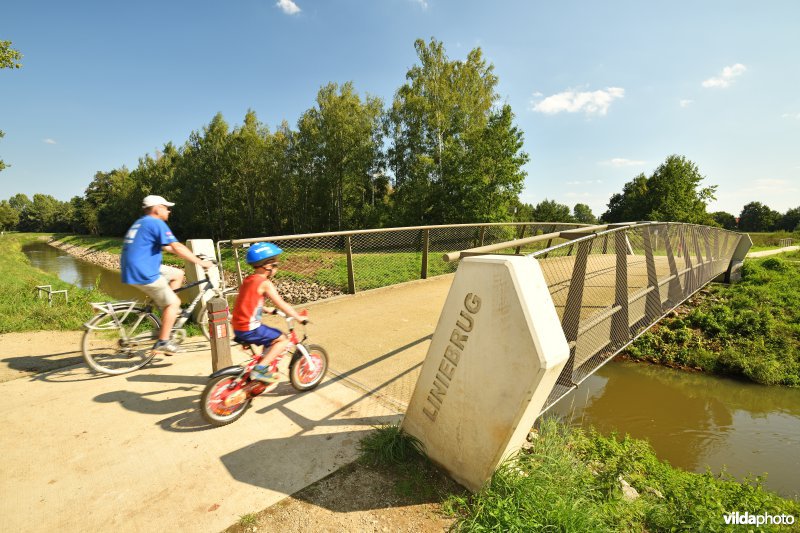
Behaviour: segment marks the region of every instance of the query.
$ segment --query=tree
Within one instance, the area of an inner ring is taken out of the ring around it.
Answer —
[[[0,69],[5,68],[12,68],[17,69],[22,67],[19,61],[22,57],[22,54],[18,51],[11,48],[11,41],[0,40]],[[0,171],[8,167],[1,158],[0,160]],[[0,138],[4,137],[4,132],[0,129]]]
[[[788,210],[780,219],[777,225],[779,229],[790,232],[800,230],[800,207],[796,207]]]
[[[22,65],[19,62],[23,56],[19,51],[11,48],[12,41],[0,40],[0,69],[5,68],[19,69]]]
[[[591,224],[597,224],[597,218],[593,214],[589,206],[585,204],[579,203],[574,206],[573,211],[573,217],[577,223]]]
[[[19,218],[18,229],[22,231],[38,232],[55,231],[60,231],[66,229],[65,221],[68,216],[68,203],[60,201],[49,195],[39,194],[34,194],[32,200],[21,210]]]
[[[0,229],[4,230],[4,231],[16,228],[19,220],[19,212],[10,205],[8,201],[2,200],[0,203]]]
[[[748,232],[760,232],[773,231],[776,227],[778,222],[781,218],[781,214],[758,202],[750,202],[744,206],[740,214],[738,227],[741,231]]]
[[[492,65],[487,65],[480,48],[471,49],[465,61],[452,61],[447,58],[442,43],[433,39],[428,43],[418,39],[414,45],[420,62],[406,73],[407,82],[398,89],[387,118],[387,131],[393,140],[387,158],[395,180],[394,198],[396,222],[403,224],[429,224],[451,222],[470,222],[509,219],[525,177],[522,167],[528,160],[528,155],[522,151],[522,134],[513,124],[513,114],[509,105],[495,107],[497,78]]]
[[[533,208],[533,220],[541,222],[572,222],[574,221],[570,213],[570,208],[566,205],[555,202],[557,201],[545,199]]]
[[[725,229],[730,230],[735,230],[737,226],[736,219],[733,214],[722,211],[711,213],[711,218],[720,226]]]
[[[713,200],[716,186],[700,187],[700,183],[706,178],[700,174],[697,165],[683,156],[671,155],[648,178],[643,174],[636,176],[632,181],[625,184],[622,193],[613,195],[608,204],[608,210],[601,216],[605,222],[624,222],[645,220],[676,221],[702,224],[711,222],[711,217],[705,212],[708,201]]]
[[[1,171],[8,167],[7,166],[1,158],[0,161],[0,171]],[[5,134],[1,129],[0,131],[0,139],[2,139],[5,135]]]
[[[314,212],[311,218],[317,228],[342,230],[360,227],[369,224],[369,214],[376,204],[377,180],[383,169],[382,136],[382,125],[383,105],[380,99],[368,96],[362,101],[354,90],[352,83],[348,82],[341,86],[331,83],[321,88],[317,95],[317,105],[304,113],[298,122],[297,147],[298,178],[305,184],[309,193],[313,195],[312,205]]]

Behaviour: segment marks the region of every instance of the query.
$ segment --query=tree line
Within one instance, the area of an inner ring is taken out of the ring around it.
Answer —
[[[396,226],[509,221],[598,222],[588,205],[579,203],[572,208],[547,198],[535,205],[519,201],[529,156],[523,149],[523,133],[514,123],[514,115],[508,103],[500,103],[494,66],[486,62],[479,47],[471,50],[464,61],[448,59],[441,41],[415,41],[418,63],[410,68],[388,107],[378,97],[358,95],[352,83],[330,83],[319,90],[314,105],[301,115],[294,130],[285,121],[273,130],[261,123],[253,110],[247,111],[242,125],[231,128],[219,113],[200,131],[193,131],[182,145],[169,142],[153,156],[145,154],[132,171],[126,167],[96,172],[83,195],[64,202],[45,194],[18,194],[0,202],[0,228],[24,231],[50,231],[100,235],[121,235],[141,213],[141,198],[156,193],[177,203],[171,225],[178,236],[224,238]],[[757,202],[747,203],[738,219],[730,213],[705,211],[717,186],[705,186],[697,165],[683,156],[671,155],[651,175],[639,174],[609,199],[608,209],[599,219],[606,222],[649,220],[692,222],[748,231],[795,230],[800,222],[800,207],[780,214]],[[0,68],[19,68],[20,54],[6,41],[0,41]]]
[[[418,63],[408,70],[405,81],[388,107],[378,97],[358,95],[352,83],[326,85],[319,90],[315,104],[301,115],[294,130],[285,122],[273,130],[261,123],[253,110],[247,112],[242,125],[231,128],[220,113],[200,131],[192,132],[185,144],[168,143],[154,155],[144,155],[133,170],[123,167],[96,173],[83,194],[63,203],[47,195],[16,195],[0,204],[0,224],[22,230],[50,230],[120,236],[141,213],[140,202],[146,194],[159,194],[177,203],[171,225],[178,235],[223,238],[239,236],[314,232],[372,227],[510,220],[520,205],[518,197],[526,175],[523,167],[530,157],[523,150],[523,134],[515,124],[511,106],[500,101],[494,67],[486,62],[479,47],[470,51],[465,60],[449,60],[441,42],[416,40]]]

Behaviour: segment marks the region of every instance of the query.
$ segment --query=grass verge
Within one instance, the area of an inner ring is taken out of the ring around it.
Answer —
[[[2,272],[2,282],[0,286],[0,333],[46,330],[78,330],[94,313],[88,302],[105,300],[109,298],[98,290],[84,290],[62,281],[57,277],[33,268],[21,249],[24,244],[35,241],[42,236],[34,234],[21,234],[11,233],[1,236],[0,272]],[[54,290],[68,289],[69,300],[67,304],[61,295],[56,295],[50,307],[45,296],[37,300],[35,286],[51,284]]]
[[[688,306],[684,306],[635,341],[624,353],[628,358],[672,366],[695,369],[716,374],[740,377],[766,385],[800,386],[800,261],[800,254],[794,252],[761,259],[753,259],[745,261],[742,281],[732,285],[712,284],[692,298]]]

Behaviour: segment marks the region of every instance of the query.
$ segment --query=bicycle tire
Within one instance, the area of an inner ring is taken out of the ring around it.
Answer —
[[[114,375],[124,374],[138,369],[149,363],[153,358],[152,347],[158,337],[161,324],[157,317],[146,309],[137,307],[125,315],[122,324],[126,329],[127,340],[123,338],[119,327],[109,313],[100,312],[90,320],[82,340],[83,357],[89,367],[99,373]]]
[[[315,344],[311,344],[305,347],[315,364],[321,365],[312,371],[308,366],[306,359],[298,351],[291,362],[289,368],[289,378],[292,385],[298,391],[306,391],[311,390],[318,386],[326,374],[328,369],[328,355],[325,349],[321,346]]]
[[[217,427],[231,424],[243,416],[251,402],[252,398],[245,393],[245,400],[233,406],[224,406],[223,401],[220,396],[225,390],[236,378],[229,375],[223,375],[211,379],[204,389],[201,397],[200,408],[202,418],[208,423]]]

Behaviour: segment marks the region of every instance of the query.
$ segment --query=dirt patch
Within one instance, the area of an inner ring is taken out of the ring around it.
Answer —
[[[447,477],[427,465],[418,464],[402,468],[374,466],[358,461],[339,470],[279,503],[260,512],[243,516],[238,523],[225,530],[231,533],[266,531],[329,532],[351,531],[428,533],[447,531],[454,525],[455,518],[445,515],[442,510],[442,500],[445,494],[460,493],[465,490]]]

